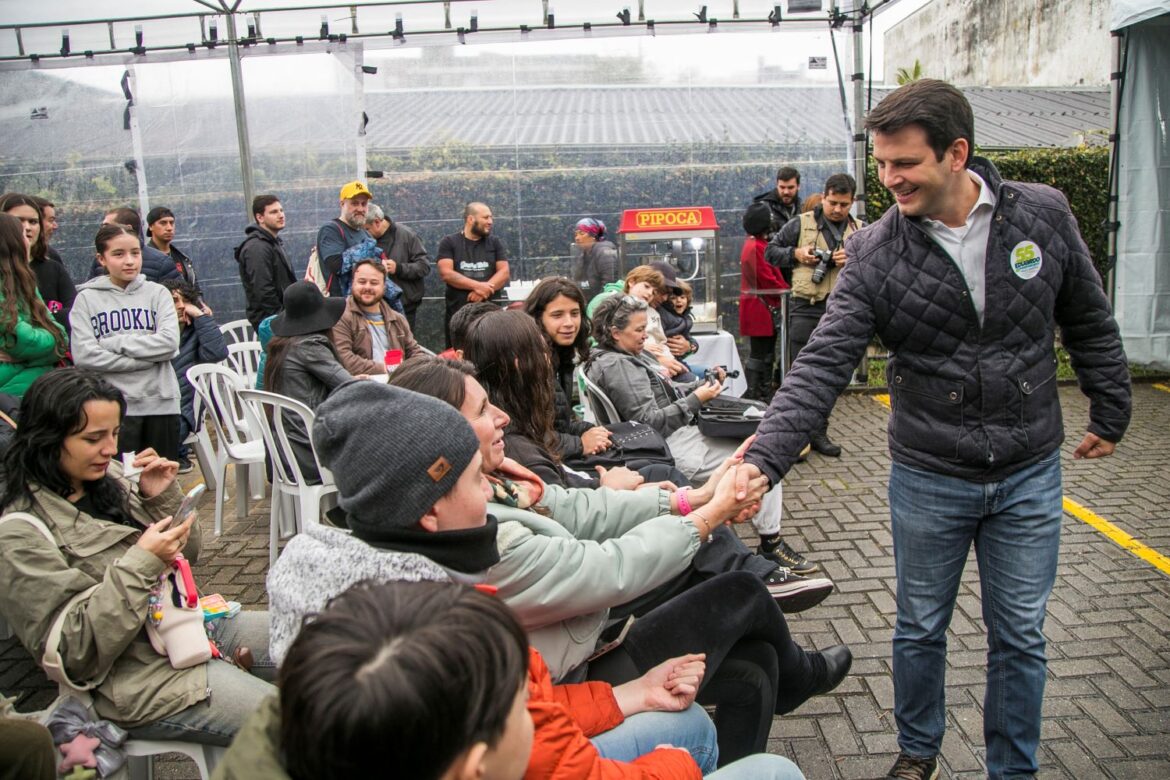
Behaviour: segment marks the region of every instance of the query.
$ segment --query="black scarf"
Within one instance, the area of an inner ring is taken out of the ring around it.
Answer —
[[[466,574],[478,573],[488,569],[499,561],[499,553],[496,544],[497,520],[488,514],[486,525],[476,528],[437,532],[429,532],[417,527],[406,528],[366,525],[358,518],[351,516],[347,520],[355,537],[376,548],[421,555],[444,567]]]

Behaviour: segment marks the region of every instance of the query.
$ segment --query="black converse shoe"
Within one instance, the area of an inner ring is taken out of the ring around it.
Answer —
[[[781,567],[764,580],[769,592],[785,614],[791,614],[807,610],[823,601],[834,589],[833,583],[828,578],[808,578],[795,574],[789,568]]]
[[[778,565],[789,569],[795,574],[802,576],[808,576],[821,570],[819,564],[807,560],[803,555],[796,551],[781,538],[773,549],[766,549],[762,542],[757,554],[774,562]]]

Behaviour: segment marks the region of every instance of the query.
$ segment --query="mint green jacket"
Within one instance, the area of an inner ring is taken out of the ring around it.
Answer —
[[[609,489],[568,489],[548,484],[538,507],[548,511],[548,516],[491,502],[487,511],[499,521],[497,537],[500,562],[487,571],[486,582],[498,588],[498,594],[518,616],[529,635],[530,644],[542,653],[555,682],[590,657],[608,620],[609,609],[643,595],[684,573],[700,546],[698,532],[689,520],[670,514],[670,493],[656,489],[617,491]]]

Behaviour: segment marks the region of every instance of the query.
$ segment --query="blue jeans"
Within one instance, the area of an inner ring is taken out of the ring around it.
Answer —
[[[247,718],[277,689],[271,682],[275,677],[275,666],[269,655],[269,620],[267,611],[244,611],[232,618],[222,618],[214,623],[213,638],[223,654],[228,657],[240,646],[253,650],[254,662],[251,674],[223,660],[210,660],[206,666],[210,697],[176,713],[149,724],[129,730],[131,738],[158,740],[174,740],[221,746],[227,746]]]
[[[712,780],[804,780],[804,776],[795,763],[782,756],[770,754],[755,754],[728,765],[711,774],[704,776]]]
[[[661,743],[688,750],[705,775],[716,768],[718,756],[715,726],[703,708],[694,703],[686,711],[673,713],[661,712],[645,712],[633,715],[613,729],[594,736],[591,741],[602,757],[619,761],[629,762],[652,751]]]
[[[984,720],[988,775],[994,779],[1033,775],[1038,769],[1035,755],[1039,740],[1041,708],[1046,676],[1045,638],[1042,633],[1047,599],[1054,583],[1062,518],[1062,491],[1059,451],[1054,451],[1039,462],[998,482],[982,484],[894,464],[890,474],[889,491],[897,582],[897,618],[893,642],[895,713],[901,751],[921,758],[939,754],[945,727],[944,692],[946,637],[969,548],[974,542],[980,577],[983,618],[988,630],[988,657]]]

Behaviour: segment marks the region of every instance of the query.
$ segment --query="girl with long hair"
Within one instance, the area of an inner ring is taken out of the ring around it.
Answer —
[[[39,661],[44,657],[47,632],[62,608],[69,609],[60,638],[61,669],[76,685],[91,683],[96,715],[130,730],[132,738],[175,739],[225,746],[246,717],[275,688],[222,659],[178,670],[152,646],[146,631],[152,589],[180,553],[194,561],[199,555],[201,535],[194,513],[180,522],[172,519],[183,497],[176,481],[177,464],[148,449],[136,453],[132,466],[141,470],[136,483],[125,478],[118,457],[118,431],[128,409],[122,392],[96,372],[68,367],[41,376],[30,386],[13,441],[4,459],[6,478],[1,503],[6,521],[0,524],[0,609],[29,653]],[[273,668],[268,658],[268,613],[249,611],[216,623],[212,633],[220,652],[271,680]],[[47,530],[51,540],[33,522],[9,516],[17,512],[30,514]],[[94,588],[76,604],[67,603]]]
[[[554,379],[555,407],[554,426],[558,434],[561,453],[566,458],[592,455],[608,449],[610,445],[610,432],[602,426],[597,426],[575,419],[572,412],[574,367],[588,358],[590,346],[590,323],[586,313],[586,303],[583,292],[577,284],[563,277],[551,277],[543,280],[533,289],[525,301],[523,311],[535,320],[550,352]]]
[[[464,358],[476,366],[478,376],[493,403],[509,415],[511,422],[505,433],[505,441],[512,458],[535,473],[546,483],[585,488],[604,486],[619,489],[637,488],[644,480],[636,472],[621,467],[602,472],[599,479],[592,474],[563,468],[564,455],[554,423],[554,383],[548,349],[540,330],[531,317],[520,311],[502,311],[484,316],[469,329],[464,346]],[[656,479],[667,479],[672,475],[661,474]]]
[[[36,286],[46,307],[56,320],[68,333],[69,325],[69,312],[76,296],[76,289],[68,271],[62,263],[49,256],[44,223],[43,199],[18,193],[9,193],[0,196],[0,211],[16,217],[20,222],[28,241],[27,261],[36,279]]]
[[[0,213],[0,393],[21,397],[31,383],[65,358],[68,348],[67,336],[63,328],[53,319],[37,291],[36,280],[27,262],[28,234],[17,217]]]

